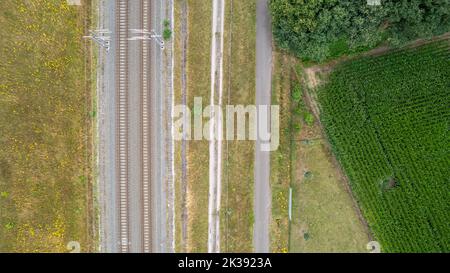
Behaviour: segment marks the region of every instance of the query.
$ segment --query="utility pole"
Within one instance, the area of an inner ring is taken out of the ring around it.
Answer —
[[[108,31],[110,30],[100,29],[99,30],[89,31],[90,35],[86,36],[83,37],[83,38],[92,40],[100,46],[106,50],[106,52],[109,52],[111,45],[110,40],[111,40],[110,36],[106,36],[112,32]]]
[[[141,29],[130,29],[131,32],[137,36],[128,39],[131,41],[135,41],[139,40],[148,41],[153,40],[159,45],[161,50],[164,50],[165,43],[164,42],[161,35],[159,35],[153,30],[147,31],[149,30]]]

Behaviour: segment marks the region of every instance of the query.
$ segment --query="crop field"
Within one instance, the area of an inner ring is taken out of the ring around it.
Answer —
[[[450,48],[448,38],[436,42],[395,51],[381,56],[366,57],[341,64],[329,75],[328,82],[319,89],[319,100],[321,107],[321,118],[335,153],[350,180],[352,189],[375,237],[380,242],[383,252],[450,252],[450,60]]]

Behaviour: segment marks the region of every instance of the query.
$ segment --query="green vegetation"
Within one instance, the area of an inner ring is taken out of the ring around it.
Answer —
[[[169,28],[165,28],[163,31],[163,39],[166,41],[170,40],[172,36],[172,32]]]
[[[166,19],[165,21],[164,19],[163,26],[164,26],[163,33],[163,39],[166,41],[170,40],[172,36],[172,33],[170,21]]]
[[[169,28],[171,24],[170,25],[170,20],[169,19],[165,19],[163,22],[163,26],[166,28]]]
[[[427,38],[445,33],[450,30],[450,2],[446,0],[381,0],[382,6],[369,6],[365,0],[356,1],[352,0],[315,0],[311,1],[297,0],[271,0],[271,8],[273,20],[274,36],[279,46],[283,49],[287,49],[303,59],[320,61],[346,54],[364,51],[374,47],[385,41],[392,45],[401,45],[408,41],[420,38]]]
[[[449,39],[436,42],[417,47],[394,51],[383,56],[362,58],[341,64],[329,75],[329,82],[319,90],[319,100],[322,108],[321,119],[325,126],[327,134],[335,152],[350,180],[352,189],[373,232],[385,252],[450,252],[450,234],[447,226],[450,221],[449,185],[450,169],[450,136],[449,132],[450,116],[450,91]]]
[[[79,180],[82,176],[89,177],[89,162],[90,120],[89,87],[86,76],[90,77],[82,38],[90,6],[76,7],[69,7],[66,0],[36,0],[30,1],[10,0],[0,2],[0,189],[0,252],[64,252],[69,241],[80,241],[83,251],[92,250],[92,232],[90,208],[88,200],[90,179]]]
[[[292,100],[293,98],[294,102],[298,102],[297,103],[300,101],[302,94],[301,88],[298,84],[294,86],[292,92]]]
[[[274,71],[272,85],[272,105],[280,105],[280,145],[278,150],[271,152],[271,169],[270,178],[272,197],[272,217],[270,230],[271,246],[271,251],[277,253],[285,253],[289,251],[289,226],[288,211],[289,189],[292,182],[293,146],[293,136],[294,132],[293,127],[294,124],[299,124],[300,119],[296,116],[292,115],[293,108],[295,108],[295,102],[301,101],[301,91],[300,86],[293,87],[291,79],[292,69],[295,59],[282,54],[278,52],[274,52]],[[297,132],[300,128],[294,130]]]
[[[305,112],[303,116],[303,119],[305,123],[309,126],[312,126],[314,122],[314,118],[313,114],[312,114],[309,112]]]
[[[363,224],[358,217],[358,213],[355,209],[350,194],[346,188],[344,179],[339,170],[332,162],[332,156],[327,147],[318,123],[314,123],[314,117],[311,113],[304,97],[305,87],[300,82],[302,71],[302,66],[295,58],[276,52],[274,53],[273,104],[280,104],[280,149],[271,153],[272,222],[271,227],[271,252],[363,252],[369,240]],[[288,212],[289,192],[290,186],[293,190],[293,200],[292,221],[289,222]]]

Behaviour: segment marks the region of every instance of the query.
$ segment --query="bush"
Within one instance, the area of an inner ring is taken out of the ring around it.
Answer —
[[[302,94],[300,86],[298,85],[299,84],[295,85],[292,91],[292,97],[294,100],[294,101],[298,102],[301,98]]]
[[[4,227],[5,227],[6,230],[12,230],[15,226],[16,225],[12,222],[7,222],[9,223],[6,223]]]
[[[308,241],[310,238],[310,234],[306,232],[305,232],[303,236],[305,241]]]
[[[305,122],[308,126],[312,126],[314,123],[314,117],[311,113],[307,112],[306,113],[305,111],[304,116],[303,118]]]
[[[164,28],[163,33],[163,39],[167,41],[171,39],[172,35],[171,25],[169,20],[165,19],[163,23]]]
[[[166,18],[163,22],[163,26],[166,28],[170,28],[170,21],[167,19]]]
[[[166,28],[165,30],[164,28],[163,35],[163,39],[166,40],[166,41],[171,39],[172,35],[172,31],[170,29]]]

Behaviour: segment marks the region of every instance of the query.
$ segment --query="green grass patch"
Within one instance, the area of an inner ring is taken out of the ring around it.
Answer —
[[[316,134],[310,134],[308,137],[316,140],[301,141],[297,144],[295,168],[296,178],[293,184],[293,204],[292,221],[290,233],[290,252],[367,252],[366,246],[369,241],[368,237],[354,207],[350,196],[345,187],[345,181],[331,161],[329,152],[323,139],[320,139],[320,131],[305,125],[302,135],[306,135],[306,131],[315,130]]]
[[[274,67],[272,85],[272,104],[280,106],[280,144],[279,149],[271,153],[271,174],[270,178],[272,195],[272,217],[270,230],[271,244],[271,252],[282,253],[288,252],[289,248],[289,226],[288,211],[289,189],[293,177],[292,168],[294,143],[293,141],[293,134],[301,129],[299,116],[294,114],[294,109],[298,109],[297,105],[301,99],[301,89],[299,85],[293,85],[291,76],[293,67],[295,60],[288,56],[274,51]]]

